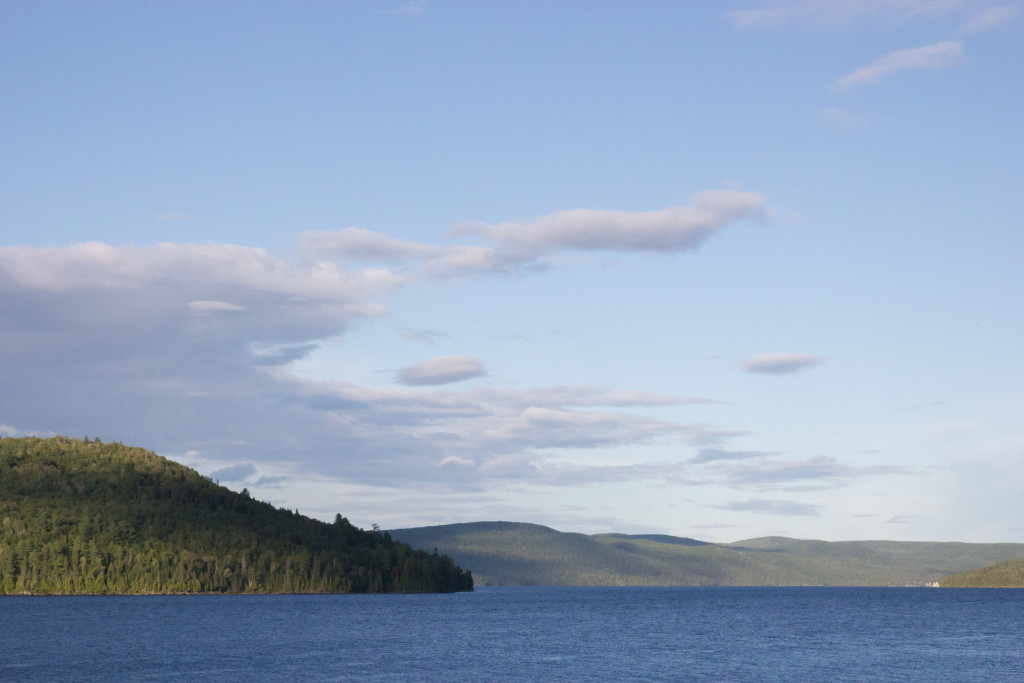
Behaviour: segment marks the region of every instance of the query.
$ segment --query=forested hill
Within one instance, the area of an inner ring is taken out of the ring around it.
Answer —
[[[0,438],[0,594],[268,593],[281,592],[447,592],[473,589],[472,574],[457,567],[449,557],[415,550],[385,534],[360,530],[338,514],[333,524],[311,519],[221,487],[193,470],[139,448],[62,437],[46,438]]]
[[[948,577],[940,581],[941,587],[967,587],[990,588],[995,587],[1024,588],[1024,559],[1016,559],[997,563],[973,570],[959,573]]]

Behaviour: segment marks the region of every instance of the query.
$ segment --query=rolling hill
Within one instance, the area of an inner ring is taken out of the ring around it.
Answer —
[[[564,533],[543,526],[508,522],[483,522],[392,530],[390,535],[420,548],[435,548],[471,570],[478,585],[818,585],[823,586],[922,585],[961,571],[1004,560],[1024,557],[1024,544],[927,543],[884,541],[830,542],[773,537],[751,539],[730,544],[712,544],[691,539],[659,535],[597,534]]]

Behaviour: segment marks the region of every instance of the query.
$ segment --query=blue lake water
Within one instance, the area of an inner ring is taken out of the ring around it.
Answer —
[[[1024,680],[1024,590],[832,588],[481,588],[473,593],[444,595],[47,597],[0,597],[0,681],[214,680],[219,681],[463,680],[467,681],[512,680],[931,681]]]

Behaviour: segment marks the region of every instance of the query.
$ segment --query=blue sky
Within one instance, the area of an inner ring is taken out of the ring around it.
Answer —
[[[5,3],[0,9],[0,427],[4,435],[85,435],[147,447],[266,500],[326,519],[339,511],[361,526],[399,527],[494,519],[535,522],[570,531],[659,532],[724,542],[768,534],[825,539],[1024,541],[1024,367],[1018,351],[1024,334],[1024,204],[1020,199],[1024,146],[1024,5],[1017,1],[911,0],[669,2],[431,2]]]

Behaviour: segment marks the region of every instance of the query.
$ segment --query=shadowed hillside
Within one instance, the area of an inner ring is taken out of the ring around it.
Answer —
[[[419,547],[434,548],[452,556],[460,565],[470,568],[478,585],[918,585],[937,580],[952,573],[1011,558],[1024,557],[1024,544],[921,543],[880,541],[825,542],[778,538],[752,539],[731,544],[715,544],[664,535],[584,534],[559,532],[543,526],[505,522],[474,523],[392,530],[392,536]]]
[[[208,593],[333,592],[442,592],[472,589],[472,578],[447,557],[416,550],[383,534],[359,530],[338,514],[332,525],[252,499],[246,491],[235,493],[192,470],[142,449],[62,437],[46,438],[0,439],[0,594]]]

